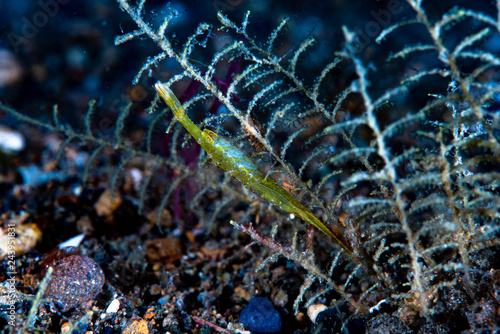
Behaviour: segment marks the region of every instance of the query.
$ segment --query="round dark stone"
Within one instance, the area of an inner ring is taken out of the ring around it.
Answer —
[[[273,304],[265,298],[259,297],[255,297],[250,300],[250,302],[242,311],[240,315],[240,322],[244,324],[246,330],[248,330],[255,334],[262,333],[276,333],[281,331],[281,318],[279,312],[275,310]]]

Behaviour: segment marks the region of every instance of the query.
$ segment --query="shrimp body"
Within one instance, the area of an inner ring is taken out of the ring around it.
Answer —
[[[224,170],[237,179],[246,187],[256,194],[289,213],[299,217],[321,231],[341,246],[344,250],[355,258],[348,247],[340,240],[336,237],[334,233],[317,218],[290,193],[284,189],[273,179],[266,176],[248,155],[225,138],[208,129],[202,130],[198,127],[190,120],[181,104],[171,90],[164,84],[157,82],[154,87],[170,108],[177,119],[208,154],[217,167]]]

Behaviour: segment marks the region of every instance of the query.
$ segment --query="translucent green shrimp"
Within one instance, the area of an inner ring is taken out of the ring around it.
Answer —
[[[224,170],[237,179],[250,190],[273,204],[289,213],[299,217],[310,224],[314,226],[340,245],[344,250],[356,259],[357,259],[346,245],[334,235],[335,234],[317,218],[291,194],[280,186],[277,182],[263,173],[250,157],[223,137],[210,130],[202,130],[193,123],[186,114],[184,109],[176,97],[167,85],[158,82],[154,86],[156,90],[164,100],[172,111],[177,119],[208,154],[217,167]]]

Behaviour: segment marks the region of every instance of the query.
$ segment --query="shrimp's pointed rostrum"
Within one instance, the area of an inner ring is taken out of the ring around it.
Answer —
[[[291,194],[280,186],[275,180],[266,176],[247,154],[237,147],[233,145],[230,141],[210,130],[202,130],[195,125],[188,117],[183,107],[167,85],[157,82],[154,87],[159,94],[164,100],[172,111],[177,119],[208,154],[216,165],[238,179],[242,184],[253,192],[285,211],[301,218],[321,231],[337,243],[348,253],[354,258],[358,260],[351,252],[349,248],[339,239],[335,235],[330,229],[317,218]]]

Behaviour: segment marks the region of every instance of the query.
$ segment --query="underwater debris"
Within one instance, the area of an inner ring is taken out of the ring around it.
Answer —
[[[42,232],[37,224],[33,223],[27,223],[29,215],[27,212],[22,212],[18,214],[5,214],[0,217],[0,222],[4,227],[0,231],[0,258],[6,258],[8,254],[11,256],[14,254],[20,255],[28,252],[34,249],[37,243],[42,236]]]
[[[275,310],[273,304],[268,299],[260,297],[255,297],[250,300],[250,302],[242,311],[240,317],[240,322],[244,324],[245,328],[253,333],[275,333],[281,331],[281,318],[279,312]]]
[[[11,154],[15,154],[21,151],[25,148],[25,140],[23,135],[19,132],[9,128],[5,126],[0,126],[0,152]]]
[[[48,254],[46,258],[43,262],[43,273],[51,266],[53,269],[52,277],[45,293],[45,297],[52,301],[58,307],[61,312],[67,312],[73,308],[84,304],[93,299],[101,290],[105,281],[105,277],[99,265],[92,259],[86,256],[79,254],[75,248],[71,247],[61,249],[58,248]]]

